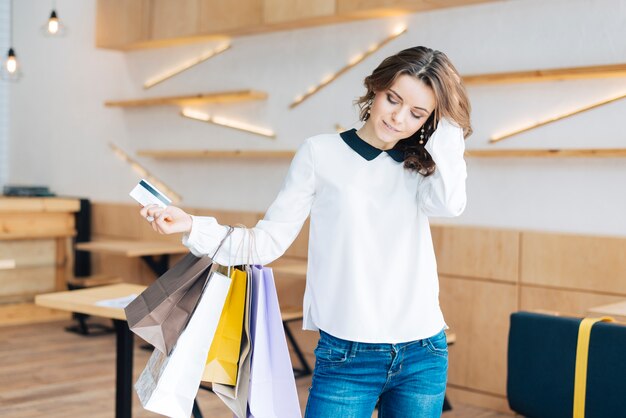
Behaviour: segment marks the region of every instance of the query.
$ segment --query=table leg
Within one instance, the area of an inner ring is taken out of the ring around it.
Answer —
[[[285,334],[297,356],[302,367],[303,368],[293,368],[295,378],[297,378],[311,375],[312,371],[294,336],[293,335],[288,325],[288,321],[283,321],[283,325]]]
[[[133,345],[134,335],[130,330],[126,321],[122,320],[113,320],[116,332],[116,342],[117,348],[116,357],[116,418],[131,418],[132,412],[132,386],[133,364]]]
[[[155,274],[157,278],[159,277],[167,271],[169,267],[169,254],[165,254],[158,257],[158,260],[156,256],[143,256],[141,257],[147,265]]]

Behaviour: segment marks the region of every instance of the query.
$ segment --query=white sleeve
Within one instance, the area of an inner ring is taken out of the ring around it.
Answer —
[[[452,217],[459,216],[464,210],[466,206],[466,181],[467,175],[466,164],[464,159],[465,143],[462,129],[443,117],[439,122],[435,131],[427,143],[425,148],[430,154],[436,164],[436,171],[428,177],[423,176],[418,188],[418,205],[427,216],[444,217]]]
[[[248,263],[265,265],[280,257],[286,251],[296,238],[310,212],[315,192],[315,181],[312,144],[308,138],[295,154],[287,175],[279,193],[261,221],[249,232],[241,228],[235,228],[230,237],[225,241],[214,260],[220,265],[239,265]],[[214,217],[192,216],[192,227],[190,233],[183,235],[182,242],[195,256],[213,256],[216,249],[228,231],[228,226],[220,225]],[[254,239],[250,240],[251,235]]]

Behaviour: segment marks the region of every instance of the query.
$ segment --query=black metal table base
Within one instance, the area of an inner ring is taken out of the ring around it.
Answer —
[[[312,371],[294,336],[289,328],[288,323],[292,321],[283,321],[283,325],[285,334],[299,361],[301,366],[300,368],[293,367],[294,376],[297,378],[308,376],[312,374]]]
[[[130,418],[132,414],[132,382],[133,360],[133,349],[134,335],[130,330],[126,321],[117,319],[113,321],[116,332],[116,409],[115,418]]]
[[[142,259],[146,264],[155,274],[157,278],[164,274],[168,270],[169,266],[169,254],[164,254],[157,258],[156,256],[141,256]]]

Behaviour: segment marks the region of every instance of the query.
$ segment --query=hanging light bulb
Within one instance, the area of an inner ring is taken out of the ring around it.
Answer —
[[[12,46],[9,49],[6,58],[2,63],[2,67],[0,69],[0,78],[7,81],[17,81],[21,76],[21,67],[18,62],[17,57],[14,50]],[[13,7],[13,3],[11,0],[10,21],[10,34],[9,41],[11,46],[12,44],[13,39],[12,34],[12,29],[13,21],[12,17]]]
[[[66,32],[66,27],[58,17],[55,7],[55,2],[53,2],[51,12],[49,17],[46,23],[42,28],[42,32],[45,36],[50,37],[55,37],[64,36]]]
[[[8,52],[6,61],[5,62],[5,67],[6,71],[10,74],[14,74],[17,73],[18,69],[18,64],[13,48],[10,48]]]
[[[47,29],[49,34],[56,35],[59,31],[59,20],[58,18],[55,10],[52,10],[48,21],[48,27]]]

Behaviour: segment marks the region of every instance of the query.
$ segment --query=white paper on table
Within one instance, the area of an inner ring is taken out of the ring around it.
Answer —
[[[115,308],[119,308],[123,309],[124,308],[137,297],[137,294],[131,294],[131,295],[110,299],[101,300],[96,302],[95,305],[105,307]]]

